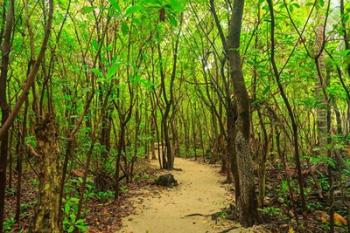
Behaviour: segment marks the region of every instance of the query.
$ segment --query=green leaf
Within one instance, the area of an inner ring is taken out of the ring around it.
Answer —
[[[123,22],[121,24],[121,28],[122,32],[124,35],[128,34],[129,30],[129,27],[127,23]]]
[[[336,164],[335,160],[334,159],[324,155],[321,155],[313,157],[310,158],[310,162],[314,165],[320,165],[322,164],[327,165],[333,168],[335,168]]]
[[[84,225],[78,225],[76,226],[80,232],[86,232],[88,228],[86,224]]]
[[[345,174],[343,175],[350,177],[350,169],[344,169],[343,173]]]
[[[76,221],[76,225],[85,225],[85,221],[83,219],[79,219]]]
[[[69,227],[67,231],[68,233],[72,233],[74,231],[75,227],[73,225]]]
[[[119,67],[120,63],[120,62],[115,61],[111,66],[109,70],[108,71],[106,78],[107,76],[107,80],[108,79],[112,78],[116,73]]]
[[[135,13],[139,12],[142,8],[140,5],[132,5],[134,6],[130,6],[126,9],[125,16],[128,16]]]
[[[185,0],[171,0],[170,2],[170,6],[173,11],[177,13],[183,12],[185,10],[186,2]]]
[[[98,41],[94,39],[95,40],[92,40],[91,44],[95,51],[96,50],[97,51],[99,47],[99,45]]]
[[[117,1],[115,0],[109,0],[110,3],[115,10],[119,13],[121,12],[121,9]]]
[[[298,3],[295,2],[291,4],[296,8],[300,8],[300,5]]]
[[[94,68],[91,70],[92,72],[93,73],[98,77],[100,78],[103,77],[103,73],[97,68]]]
[[[75,223],[76,220],[76,216],[73,212],[71,215],[70,213],[70,217],[71,221]]]
[[[176,18],[172,15],[170,15],[168,16],[169,22],[172,26],[177,26],[177,22]]]
[[[68,203],[66,203],[64,207],[64,210],[65,214],[69,214],[70,210],[70,204]]]
[[[318,6],[322,8],[324,5],[324,0],[319,0],[318,2]]]
[[[91,13],[94,9],[94,7],[90,6],[85,6],[82,8],[82,12],[86,14],[89,13]]]
[[[268,87],[265,87],[262,93],[264,96],[267,95],[270,91],[270,86],[266,86]]]

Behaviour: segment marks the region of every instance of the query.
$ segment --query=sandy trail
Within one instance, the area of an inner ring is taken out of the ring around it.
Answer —
[[[137,212],[132,216],[123,219],[123,229],[119,232],[126,233],[204,233],[208,232],[212,233],[220,231],[227,228],[227,224],[222,223],[218,224],[213,221],[210,216],[196,216],[184,217],[187,215],[195,214],[210,215],[221,210],[222,208],[227,207],[232,198],[227,190],[227,186],[223,185],[224,177],[218,174],[218,167],[213,166],[179,158],[175,158],[175,167],[183,169],[180,171],[171,171],[179,183],[178,187],[162,191],[156,195],[152,194],[152,190],[148,191],[150,195],[146,195],[144,200],[139,199],[135,200]]]

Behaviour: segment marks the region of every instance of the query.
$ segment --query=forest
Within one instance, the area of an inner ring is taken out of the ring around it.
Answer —
[[[0,0],[0,118],[0,232],[58,233],[65,232],[183,233],[266,232],[350,232],[350,2],[341,0],[22,0]]]

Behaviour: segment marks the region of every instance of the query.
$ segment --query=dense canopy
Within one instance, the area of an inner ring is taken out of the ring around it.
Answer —
[[[128,189],[133,183],[149,179],[149,175],[139,173],[140,167],[149,163],[148,159],[157,161],[159,169],[177,170],[176,162],[179,157],[220,164],[221,170],[230,186],[236,221],[244,227],[273,223],[283,232],[350,232],[350,18],[350,2],[342,0],[129,0],[22,0],[0,0],[0,38],[1,46],[0,95],[1,120],[0,137],[0,232],[86,232],[97,227],[88,217],[95,215],[90,204],[113,200],[114,211],[120,210]],[[104,228],[99,232],[111,232]]]

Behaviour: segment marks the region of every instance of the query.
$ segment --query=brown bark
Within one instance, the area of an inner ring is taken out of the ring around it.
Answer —
[[[49,0],[49,10],[46,24],[45,29],[44,37],[42,43],[39,53],[31,71],[27,77],[27,79],[23,85],[22,92],[17,101],[11,112],[3,123],[0,129],[0,140],[3,141],[8,132],[8,131],[19,112],[19,111],[23,104],[27,99],[30,90],[33,86],[40,66],[44,58],[51,30],[52,19],[53,13],[53,0]],[[2,91],[1,89],[1,93],[3,93]]]
[[[169,169],[173,169],[174,165],[174,158],[172,152],[173,149],[171,144],[170,131],[170,127],[171,122],[169,122],[169,118],[172,107],[173,109],[174,100],[174,96],[173,92],[174,88],[174,83],[176,76],[178,53],[180,41],[180,36],[182,29],[183,15],[181,15],[180,24],[178,32],[176,38],[173,50],[173,54],[172,73],[171,73],[169,89],[170,94],[168,97],[165,82],[165,73],[163,68],[162,53],[160,42],[158,44],[159,68],[160,68],[161,84],[162,93],[165,104],[165,109],[162,115],[162,126],[163,134],[166,150],[166,161],[163,161],[163,168]]]
[[[11,37],[13,25],[14,17],[14,0],[10,0],[6,17],[2,47],[1,48],[1,57],[2,55],[1,63],[0,86],[0,99],[1,117],[2,115],[0,133],[3,131],[3,137],[0,137],[0,232],[3,232],[4,208],[5,202],[6,176],[6,172],[8,152],[8,129],[6,130],[2,130],[7,120],[9,116],[9,108],[7,100],[7,87],[8,69],[10,56],[11,46]]]
[[[47,114],[38,124],[35,130],[37,142],[37,152],[40,156],[39,160],[40,172],[39,176],[40,180],[38,201],[35,210],[34,219],[29,230],[30,233],[60,233],[59,220],[59,189],[60,189],[58,161],[59,155],[58,133],[54,115]]]
[[[227,133],[226,144],[227,156],[231,164],[230,163],[231,172],[233,176],[235,189],[235,200],[237,203],[237,201],[239,197],[240,189],[239,176],[237,160],[237,156],[235,148],[235,131],[236,133],[235,123],[237,119],[237,107],[235,102],[230,98],[231,99],[227,100],[228,104],[227,115]]]
[[[270,14],[271,22],[271,32],[270,36],[271,48],[271,57],[270,57],[274,75],[277,83],[278,88],[288,112],[289,117],[291,121],[293,135],[294,157],[295,162],[298,176],[298,182],[300,193],[300,199],[302,211],[306,210],[305,196],[304,191],[304,182],[301,170],[300,154],[299,149],[299,141],[298,128],[293,111],[287,96],[280,80],[280,72],[277,67],[275,59],[275,21],[273,4],[272,0],[267,0],[268,2]]]
[[[16,198],[16,210],[15,219],[18,224],[20,220],[21,204],[22,183],[22,162],[24,157],[26,153],[25,144],[25,138],[27,134],[27,120],[28,106],[29,104],[28,99],[25,103],[25,107],[23,116],[22,131],[22,132],[19,139],[18,139],[20,143],[19,146],[19,154],[17,160],[17,177]]]
[[[238,172],[239,176],[240,192],[238,198],[239,219],[242,226],[247,227],[251,226],[257,222],[258,215],[257,212],[257,203],[255,190],[252,155],[250,145],[250,101],[244,79],[241,63],[240,50],[239,52],[240,44],[240,37],[242,25],[242,19],[244,7],[244,0],[234,0],[229,29],[228,48],[228,56],[229,60],[231,81],[232,81],[234,88],[234,92],[237,102],[237,115],[236,126],[235,147],[236,151]]]
[[[345,43],[345,49],[348,50],[350,49],[350,42],[349,38],[348,29],[346,25],[345,10],[344,4],[344,0],[340,0],[340,11],[341,23],[343,35],[344,45]],[[347,71],[349,77],[350,75],[350,62],[348,62],[347,67]]]
[[[262,147],[261,156],[258,157],[259,161],[259,167],[258,171],[259,181],[259,197],[258,199],[260,208],[261,207],[263,207],[264,203],[265,192],[266,172],[266,164],[269,142],[265,125],[262,115],[259,109],[256,111],[258,112],[259,124],[260,124],[263,136],[263,143]]]
[[[132,93],[131,95],[131,99],[129,105],[129,107],[126,112],[122,112],[119,105],[113,100],[113,103],[118,112],[119,116],[119,134],[116,147],[117,147],[117,154],[115,166],[115,182],[114,186],[115,196],[116,201],[119,197],[120,191],[119,173],[120,175],[121,161],[121,160],[123,156],[125,160],[125,164],[127,162],[125,152],[124,154],[126,145],[125,141],[126,131],[127,125],[131,118],[134,104],[133,95]],[[127,163],[125,167],[127,170]],[[128,176],[127,172],[125,175]],[[131,92],[131,90],[128,91]]]

